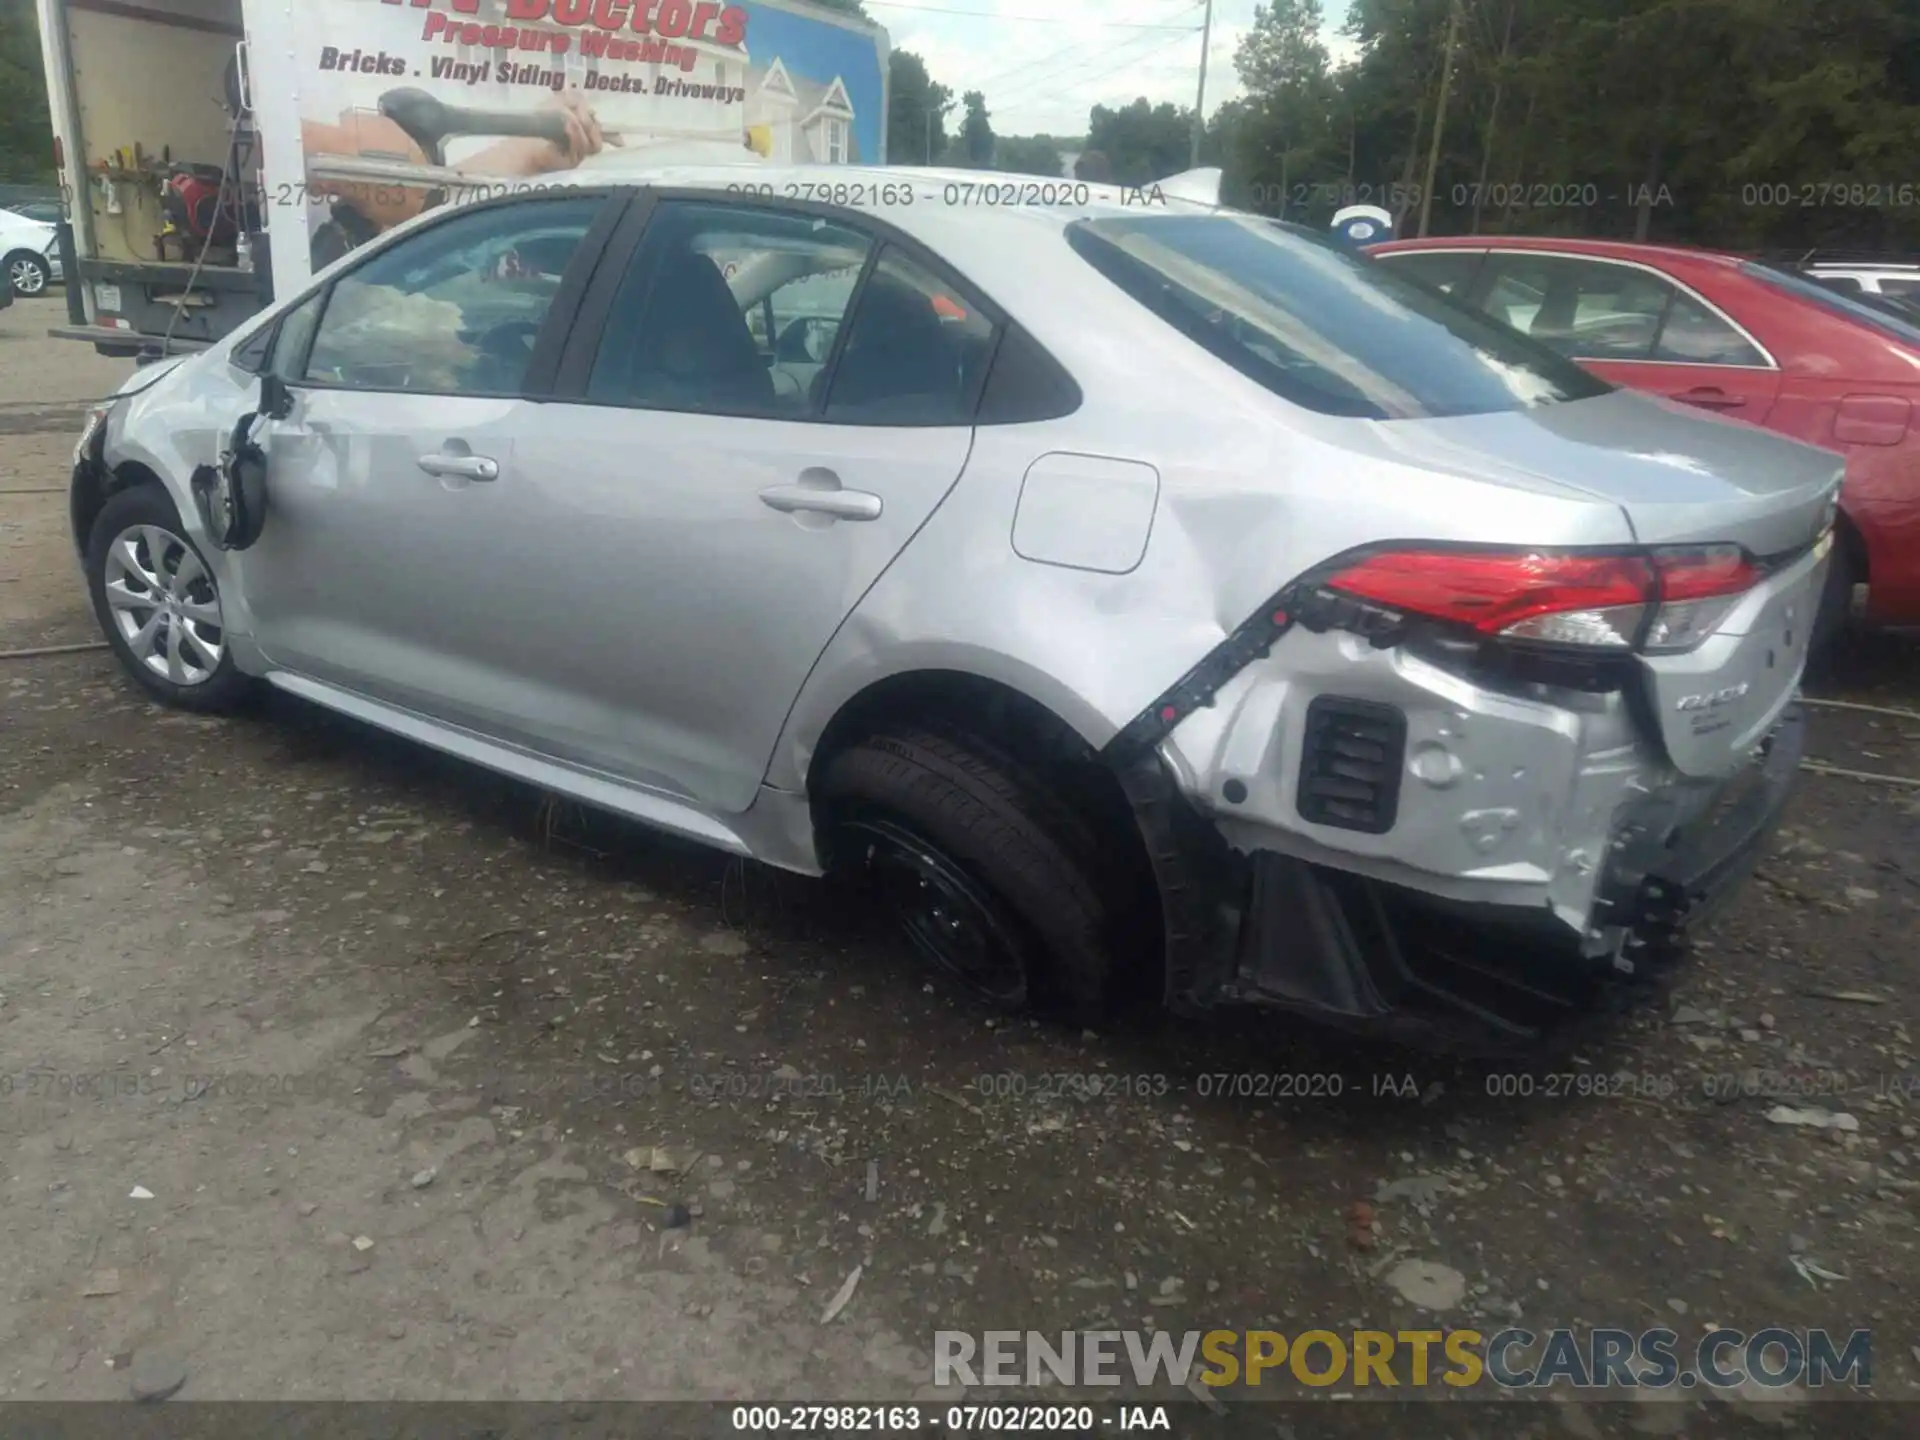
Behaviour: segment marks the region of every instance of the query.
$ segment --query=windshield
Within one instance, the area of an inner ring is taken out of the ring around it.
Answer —
[[[1252,216],[1206,215],[1087,220],[1069,227],[1070,244],[1123,290],[1211,353],[1283,398],[1321,413],[1378,419],[1426,418],[1511,411],[1605,394],[1613,388],[1547,348],[1482,315],[1458,306],[1436,289],[1309,232]]]
[[[1796,274],[1757,262],[1747,262],[1742,268],[1744,273],[1802,298],[1828,311],[1866,325],[1884,334],[1913,346],[1920,347],[1920,324],[1903,319],[1890,310],[1868,305],[1839,291]]]

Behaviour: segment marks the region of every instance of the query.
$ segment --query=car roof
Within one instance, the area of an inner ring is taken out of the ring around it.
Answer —
[[[538,186],[642,185],[713,192],[723,198],[748,186],[769,198],[830,203],[885,218],[916,238],[935,228],[951,234],[950,224],[962,215],[982,225],[1043,223],[1058,228],[1073,220],[1106,217],[1137,219],[1148,213],[1237,214],[1207,200],[1190,198],[1182,176],[1140,187],[1005,172],[919,166],[773,165],[757,162],[661,164],[636,159],[627,164],[614,152],[604,152],[593,166],[555,175]],[[929,216],[938,216],[949,224],[928,226]],[[901,198],[901,186],[912,189],[911,203]]]
[[[1735,268],[1747,262],[1747,257],[1729,252],[1693,247],[1565,237],[1471,235],[1391,240],[1367,247],[1368,253],[1396,253],[1420,250],[1498,249],[1548,251],[1632,261],[1649,264],[1672,263],[1709,265],[1720,268]]]

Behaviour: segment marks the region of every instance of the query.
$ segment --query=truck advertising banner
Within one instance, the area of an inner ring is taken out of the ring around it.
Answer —
[[[266,177],[277,291],[285,295],[302,277],[423,209],[473,196],[538,186],[560,172],[626,171],[654,165],[721,163],[878,163],[884,159],[887,41],[880,29],[833,13],[766,0],[301,0],[275,19],[293,55],[294,95],[262,93],[264,27],[253,26],[253,103],[268,139]],[[297,125],[299,165],[290,157],[275,110]]]

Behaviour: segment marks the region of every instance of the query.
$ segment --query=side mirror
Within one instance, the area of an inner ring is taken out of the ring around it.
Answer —
[[[261,398],[259,416],[273,420],[284,419],[291,415],[293,408],[293,395],[285,381],[279,376],[269,371],[261,376]]]
[[[263,380],[262,410],[245,414],[235,427],[217,465],[201,465],[190,479],[190,490],[211,543],[223,551],[245,550],[257,541],[264,526],[267,507],[267,455],[252,438],[253,425],[266,414],[270,396],[290,403],[291,397],[284,384],[269,376]]]

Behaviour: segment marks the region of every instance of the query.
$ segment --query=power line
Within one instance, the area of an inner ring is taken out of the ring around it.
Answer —
[[[1080,48],[1075,42],[977,81],[971,88],[984,91],[985,86],[999,82],[1021,73],[1049,63]],[[1193,3],[1183,4],[1177,13],[1186,14],[1197,8],[1205,0],[1193,0]],[[1135,36],[1118,43],[1125,44],[1142,37]]]
[[[996,97],[995,104],[1003,107],[1009,103],[1024,103],[1026,99],[1044,89],[1079,89],[1127,69],[1162,51],[1184,43],[1196,30],[1183,35],[1150,43],[1147,49],[1129,55],[1118,64],[1090,75],[1071,78],[1079,66],[1071,67],[1066,71],[1026,80],[1012,87],[1011,96],[1005,92]],[[1082,64],[1104,60],[1144,38],[1136,35],[1088,58]]]
[[[1199,28],[1154,23],[1090,20],[1074,17],[1049,17],[1003,14],[930,5],[907,3],[903,0],[866,0],[867,4],[875,7],[997,21],[1050,24],[1070,24],[1088,28],[1122,28],[1148,30],[1188,30]]]

